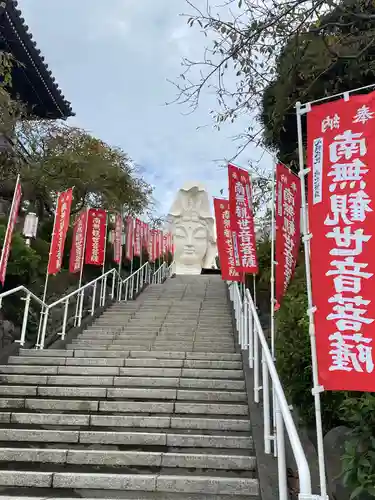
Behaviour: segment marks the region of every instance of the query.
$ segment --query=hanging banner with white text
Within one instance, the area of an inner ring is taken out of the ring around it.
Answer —
[[[142,252],[142,242],[143,222],[138,219],[135,220],[134,241],[134,256],[140,257]]]
[[[83,264],[84,258],[84,248],[87,229],[88,214],[88,210],[86,209],[80,213],[75,222],[73,229],[72,245],[70,253],[69,271],[74,274],[80,272]]]
[[[214,198],[214,205],[217,239],[217,243],[222,279],[228,281],[242,281],[242,276],[236,269],[234,256],[232,235],[230,227],[229,200],[218,199]]]
[[[299,178],[281,163],[276,166],[276,191],[275,195],[276,205],[275,215],[276,231],[275,259],[277,263],[276,270],[275,297],[278,305],[280,304],[290,282],[294,272],[297,260],[300,241],[300,220],[301,198],[301,191]]]
[[[71,206],[73,195],[73,189],[71,188],[60,194],[57,201],[55,219],[50,249],[48,268],[48,275],[52,275],[56,274],[61,270],[66,236],[69,227]]]
[[[85,258],[85,263],[92,265],[99,266],[103,265],[105,258],[106,235],[107,225],[107,211],[100,209],[90,209],[88,216],[87,234]]]
[[[126,250],[125,248],[126,254],[126,258],[130,261],[132,261],[133,257],[134,234],[134,220],[129,215],[126,220],[126,243],[125,241]]]
[[[256,274],[258,270],[254,221],[253,215],[251,182],[248,172],[233,165],[228,164],[229,188],[229,197],[230,221],[232,233],[234,256],[236,269],[241,273],[249,273]]]
[[[114,243],[114,259],[113,259],[115,263],[119,264],[121,259],[122,245],[122,218],[120,214],[116,214],[115,221]]]
[[[313,303],[316,310],[314,314],[317,348],[319,382],[326,390],[365,391],[375,391],[374,355],[375,339],[375,213],[374,209],[375,189],[375,171],[371,163],[375,155],[375,92],[365,95],[352,95],[348,101],[341,99],[313,107],[307,114],[308,153],[309,181],[309,224],[311,235],[311,264]]]
[[[22,190],[20,182],[18,176],[13,197],[13,200],[10,213],[2,249],[0,260],[0,282],[4,287],[7,266],[11,247],[12,238],[15,226],[17,221],[22,195]]]

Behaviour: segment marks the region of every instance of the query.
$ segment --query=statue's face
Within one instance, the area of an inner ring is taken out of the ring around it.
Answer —
[[[175,231],[175,260],[183,265],[190,266],[202,266],[204,258],[206,254],[208,246],[208,232],[206,227],[201,221],[184,221],[180,220],[176,222]]]

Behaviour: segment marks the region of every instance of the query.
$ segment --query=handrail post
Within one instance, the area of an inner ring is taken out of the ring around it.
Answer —
[[[84,299],[84,293],[85,289],[83,289],[80,293],[79,309],[78,320],[77,326],[80,327],[81,325],[83,313]]]
[[[266,362],[264,355],[263,348],[262,351],[262,376],[263,398],[263,414],[264,436],[264,450],[266,454],[271,454],[271,432],[270,409],[270,400],[269,377],[268,370]]]
[[[39,345],[40,350],[43,350],[44,349],[45,341],[47,326],[48,319],[49,313],[49,306],[46,306],[44,314],[42,329],[41,336],[40,347]]]
[[[63,340],[65,339],[66,329],[68,315],[69,299],[68,297],[65,302],[64,312],[62,329],[61,338]]]
[[[94,285],[92,300],[91,312],[91,316],[93,316],[95,311],[95,305],[97,289],[97,280]]]
[[[252,310],[251,312],[250,304],[248,304],[248,328],[249,342],[248,351],[249,365],[252,370],[254,366],[254,324]]]
[[[253,329],[254,327],[254,341],[253,345],[254,351],[253,353],[254,355],[254,401],[259,404],[259,390],[260,392],[259,383],[260,376],[259,369],[259,342],[258,335],[257,326],[254,321]]]
[[[114,300],[115,294],[115,289],[116,275],[115,270],[112,274],[112,284],[111,295],[111,299]]]
[[[103,292],[102,307],[106,306],[105,305],[106,300],[107,286],[107,275],[104,276]]]
[[[22,327],[20,340],[17,342],[19,343],[21,347],[23,347],[25,342],[26,334],[28,320],[29,310],[31,298],[31,294],[27,293],[25,300],[25,304],[24,311]]]
[[[121,275],[119,279],[118,294],[118,300],[119,302],[122,301],[122,293],[123,281],[121,277]]]
[[[285,449],[284,428],[283,417],[280,410],[279,402],[277,396],[275,397],[276,409],[276,441],[278,465],[278,472],[279,494],[279,500],[288,500],[289,496],[288,494],[287,479],[286,462],[285,453]]]
[[[130,280],[127,280],[125,286],[125,301],[128,301],[128,297],[129,283]]]

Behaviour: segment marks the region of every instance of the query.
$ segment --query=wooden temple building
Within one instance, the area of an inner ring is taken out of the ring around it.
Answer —
[[[11,85],[6,89],[12,98],[21,101],[27,110],[24,119],[33,118],[57,120],[58,119],[66,119],[74,115],[71,105],[65,98],[60,88],[33,38],[18,6],[18,2],[14,0],[0,0],[0,52],[11,54],[15,62],[12,69],[12,78]],[[22,144],[15,142],[13,138],[0,132],[0,153],[10,151],[23,161],[27,161],[27,153],[24,149]],[[14,184],[13,179],[9,184],[5,181],[0,182],[0,215],[6,214],[13,195]]]
[[[19,64],[15,64],[12,73],[12,85],[9,91],[12,97],[17,98],[26,104],[31,116],[46,119],[65,119],[74,115],[71,105],[65,98],[35,42],[23,17],[16,0],[0,0],[0,51],[10,53]]]

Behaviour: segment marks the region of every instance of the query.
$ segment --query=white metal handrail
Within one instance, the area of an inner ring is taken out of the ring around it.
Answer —
[[[62,330],[59,334],[63,340],[66,334],[68,318],[69,300],[76,296],[78,304],[75,325],[80,327],[82,322],[84,301],[86,291],[92,288],[92,294],[90,312],[91,316],[94,316],[96,308],[105,306],[107,297],[107,288],[108,276],[112,277],[111,289],[110,296],[113,301],[115,297],[116,280],[118,284],[118,288],[117,301],[133,298],[134,290],[137,295],[144,285],[150,282],[150,276],[149,263],[145,264],[129,276],[123,280],[122,279],[116,269],[112,269],[67,295],[52,303],[46,306],[42,313],[43,318],[42,322],[42,326],[38,333],[36,345],[36,349],[44,349],[49,315],[51,310],[57,306],[64,304],[64,312],[63,317]],[[97,290],[100,283],[100,293],[98,307],[96,304]],[[122,290],[125,284],[125,297],[122,296]]]
[[[121,279],[118,289],[118,301],[133,299],[134,292],[135,290],[136,296],[142,289],[145,284],[151,284],[151,276],[152,272],[150,264],[147,262],[129,276],[123,280]],[[122,290],[125,285],[125,294],[123,299]]]
[[[284,425],[287,432],[298,469],[299,479],[299,500],[317,500],[322,497],[311,494],[311,475],[307,459],[292,416],[264,333],[260,322],[255,304],[248,289],[246,289],[243,300],[238,284],[229,282],[230,297],[233,303],[238,334],[238,341],[242,350],[248,350],[248,360],[250,368],[254,370],[254,399],[255,403],[260,403],[260,392],[262,391],[263,399],[264,449],[266,454],[271,454],[271,443],[273,442],[275,455],[278,459],[279,500],[287,500],[289,496],[287,486],[287,475],[285,454]],[[270,391],[269,378],[271,381],[274,395],[276,436],[271,434],[272,415],[273,411],[270,402]],[[262,368],[260,375],[260,359]]]
[[[0,310],[2,307],[2,303],[4,298],[10,296],[19,292],[25,292],[26,297],[21,300],[25,300],[25,304],[22,325],[21,331],[21,335],[19,340],[15,340],[15,342],[21,344],[19,345],[24,346],[26,338],[26,333],[28,321],[30,305],[32,299],[44,308],[46,307],[46,304],[32,292],[27,288],[22,285],[7,291],[0,294]]]
[[[166,262],[163,262],[160,266],[153,274],[152,282],[155,284],[161,284],[165,278],[168,267]]]

